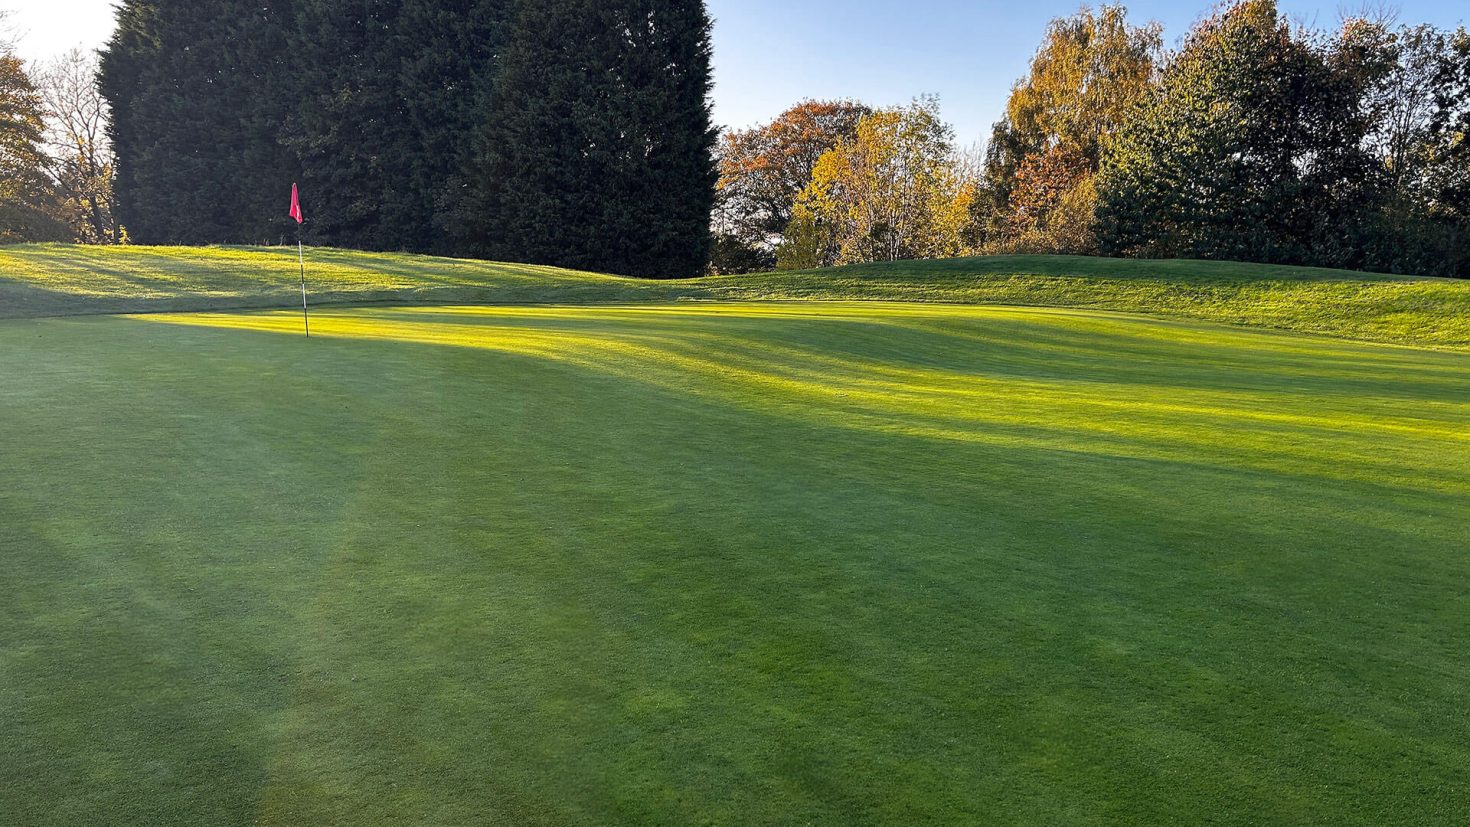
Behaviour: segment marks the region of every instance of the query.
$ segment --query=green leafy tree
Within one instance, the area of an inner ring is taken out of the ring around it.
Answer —
[[[119,162],[116,182],[117,216],[137,240],[147,243],[200,243],[278,240],[286,232],[280,209],[282,185],[295,177],[292,156],[279,141],[288,94],[284,50],[291,9],[285,0],[263,0],[248,4],[215,0],[123,0],[117,8],[117,28],[103,55],[98,83],[112,110],[110,137]]]
[[[1352,20],[1344,31],[1343,44],[1335,53],[1339,65],[1366,79],[1363,106],[1372,123],[1367,144],[1382,166],[1383,205],[1360,239],[1365,267],[1375,270],[1443,275],[1466,274],[1470,211],[1456,207],[1456,197],[1446,184],[1470,170],[1470,164],[1455,158],[1458,136],[1464,129],[1454,126],[1470,109],[1470,81],[1458,43],[1463,43],[1464,32],[1450,32],[1427,25],[1407,26],[1393,32],[1384,25]]]
[[[1435,109],[1425,143],[1425,201],[1430,218],[1443,228],[1443,274],[1470,278],[1470,34],[1463,27],[1446,38],[1445,59],[1441,62],[1435,96]]]
[[[1278,13],[1274,0],[1251,0],[1230,6],[1197,26],[1164,72],[1158,92],[1147,100],[1135,119],[1108,144],[1098,184],[1099,236],[1105,251],[1127,255],[1210,258],[1340,266],[1359,266],[1365,218],[1379,201],[1379,166],[1364,146],[1371,124],[1361,105],[1369,77],[1357,63],[1344,68],[1330,52],[1297,35]]]
[[[710,221],[716,176],[712,154],[716,133],[710,124],[710,22],[703,3],[684,0],[551,0],[523,3],[509,32],[475,146],[476,158],[452,217],[457,239],[469,251],[486,258],[545,263],[639,276],[686,277],[704,272],[710,253]]]
[[[62,206],[49,173],[49,161],[44,148],[44,110],[41,96],[20,59],[9,53],[0,53],[0,243],[70,240],[70,232],[62,217]]]

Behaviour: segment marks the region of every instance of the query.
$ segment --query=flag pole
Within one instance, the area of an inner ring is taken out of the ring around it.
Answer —
[[[306,338],[310,337],[309,317],[304,266],[303,225],[304,219],[300,204],[297,184],[292,183],[291,202],[289,214],[297,223],[298,235],[298,257],[300,268],[300,279],[304,327]]]
[[[306,338],[310,337],[309,317],[307,301],[307,293],[304,270],[304,251],[300,227],[298,224],[298,254],[300,270],[303,316]]]

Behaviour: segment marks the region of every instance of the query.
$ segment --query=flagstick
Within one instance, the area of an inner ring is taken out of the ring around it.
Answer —
[[[298,227],[298,254],[300,267],[303,316],[306,337],[310,338],[309,316],[307,302],[307,292],[304,271],[304,251],[299,225]]]

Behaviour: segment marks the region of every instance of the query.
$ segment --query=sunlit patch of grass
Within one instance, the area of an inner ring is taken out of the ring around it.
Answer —
[[[16,824],[1167,823],[1205,813],[1213,823],[1457,824],[1470,808],[1470,720],[1463,714],[1470,677],[1470,355],[1098,311],[946,305],[767,301],[583,306],[329,308],[317,312],[307,341],[297,311],[17,320],[0,323],[0,731],[0,820]]]
[[[319,312],[314,329],[318,336],[475,348],[561,361],[624,379],[716,396],[726,403],[834,426],[886,430],[942,438],[1306,473],[1343,479],[1385,479],[1405,468],[1390,446],[1394,438],[1470,446],[1470,433],[1461,428],[1465,405],[1450,405],[1448,420],[1373,400],[1296,402],[1315,386],[1336,386],[1351,376],[1361,383],[1398,382],[1401,368],[1412,365],[1415,385],[1455,394],[1465,383],[1464,359],[1448,359],[1438,366],[1421,353],[1262,334],[1246,337],[1225,329],[1077,311],[896,304],[772,304],[637,307],[411,308]],[[830,351],[823,336],[812,341],[752,340],[746,333],[768,320],[792,320],[820,328],[845,327],[844,334],[888,339],[884,358]],[[250,315],[192,314],[146,317],[168,323],[299,334],[302,319],[288,312]],[[1247,385],[1184,388],[1193,376],[1170,366],[1227,359],[1251,378]],[[1466,494],[1470,480],[1460,469],[1415,469],[1412,481]],[[1344,452],[1339,435],[1345,428],[1367,437],[1360,451]],[[1099,364],[1095,350],[1102,341],[1110,354],[1129,353],[1127,363]],[[1291,370],[1291,355],[1307,356],[1312,370]],[[973,348],[973,360],[955,346],[956,338]],[[1270,361],[1274,373],[1255,376],[1255,369]]]

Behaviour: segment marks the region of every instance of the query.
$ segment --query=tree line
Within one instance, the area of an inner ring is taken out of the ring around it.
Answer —
[[[1470,37],[1465,32],[1352,18],[1332,33],[1292,26],[1271,0],[1246,0],[1225,5],[1195,25],[1176,50],[1164,50],[1160,26],[1131,24],[1122,5],[1088,9],[1051,23],[1025,77],[1017,82],[983,154],[958,151],[931,98],[903,107],[875,109],[854,101],[805,101],[760,127],[726,132],[718,148],[720,171],[713,270],[728,272],[982,253],[1062,253],[1242,260],[1434,275],[1470,276]]]
[[[118,9],[118,29],[102,55],[99,86],[112,108],[111,137],[119,161],[115,187],[118,215],[133,240],[144,243],[280,242],[295,231],[284,217],[283,182],[299,181],[307,208],[306,239],[318,244],[536,262],[640,276],[692,276],[706,267],[715,174],[710,152],[717,134],[710,125],[710,20],[699,0],[287,0],[123,0]]]
[[[175,244],[281,243],[297,232],[281,206],[285,182],[302,182],[310,243],[544,263],[633,275],[662,277],[993,253],[1058,253],[1232,259],[1470,277],[1470,37],[1465,32],[1352,17],[1330,32],[1291,25],[1271,0],[1235,0],[1198,22],[1175,49],[1165,49],[1159,25],[1133,23],[1118,4],[1053,20],[983,150],[961,150],[932,97],[883,108],[849,100],[803,101],[767,124],[718,134],[710,124],[710,22],[703,3],[686,0],[264,0],[122,0],[115,34],[99,57],[81,52],[28,68],[0,41],[0,241],[57,240]]]

